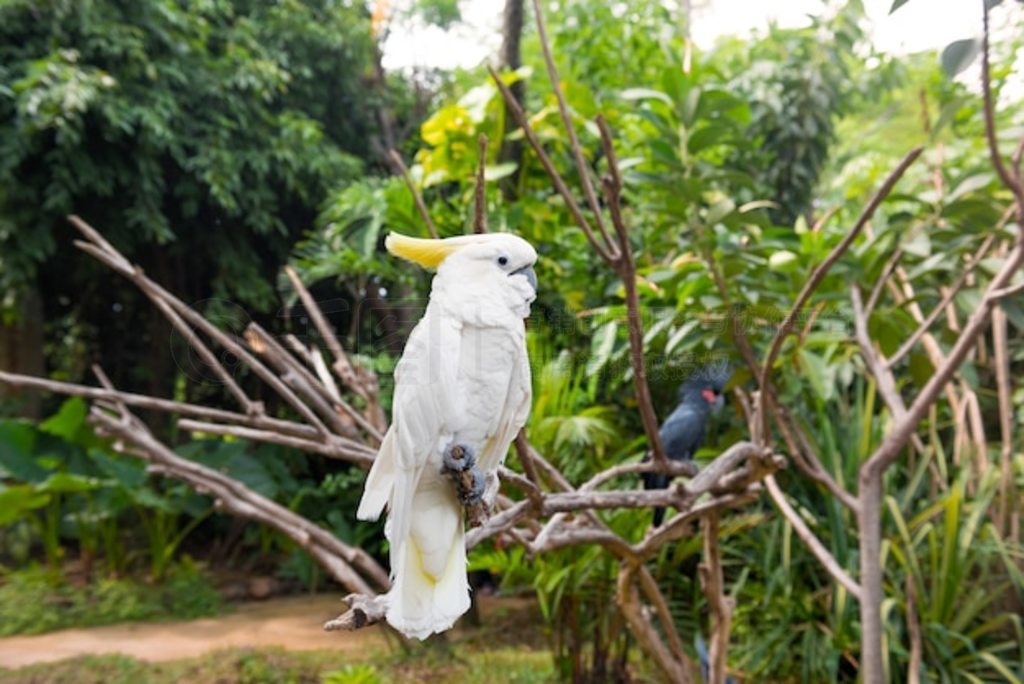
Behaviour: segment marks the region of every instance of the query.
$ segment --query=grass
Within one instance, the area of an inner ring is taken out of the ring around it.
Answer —
[[[197,569],[187,566],[173,568],[166,580],[158,584],[151,584],[134,579],[102,579],[84,586],[74,586],[57,573],[41,568],[24,569],[0,574],[0,637],[21,634],[35,634],[71,627],[95,626],[130,621],[149,621],[205,617],[221,612],[222,602],[220,595],[206,576]]]
[[[355,661],[350,654],[321,651],[297,653],[276,649],[231,649],[215,652],[199,658],[157,663],[149,663],[122,656],[87,656],[51,663],[31,665],[17,670],[0,670],[0,684],[170,684],[184,681],[193,684],[380,684],[398,681],[412,684],[442,681],[446,684],[538,684],[556,681],[550,653],[522,647],[501,647],[492,650],[458,651],[444,655],[438,651],[416,649],[413,654],[390,654],[372,650],[362,654]]]

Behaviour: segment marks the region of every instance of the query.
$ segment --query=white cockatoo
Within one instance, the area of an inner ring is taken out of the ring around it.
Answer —
[[[386,597],[386,621],[407,636],[421,639],[450,628],[470,606],[464,535],[464,510],[447,471],[474,468],[472,499],[483,497],[489,507],[497,491],[497,469],[504,460],[510,444],[527,419],[531,401],[531,382],[524,321],[536,296],[535,249],[518,236],[496,233],[439,239],[418,239],[391,233],[385,243],[389,253],[436,271],[426,312],[410,335],[396,369],[392,422],[367,478],[357,518],[375,521],[387,505],[390,514],[385,532],[390,544],[392,586]],[[466,457],[454,462],[451,449],[460,446]]]

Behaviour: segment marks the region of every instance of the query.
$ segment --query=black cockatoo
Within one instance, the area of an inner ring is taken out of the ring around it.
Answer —
[[[708,420],[711,414],[720,410],[724,402],[722,392],[731,375],[731,368],[725,364],[712,364],[700,368],[683,383],[679,390],[679,404],[663,423],[659,431],[665,454],[669,459],[678,461],[691,460],[704,441]],[[664,489],[668,487],[671,477],[665,474],[657,473],[643,473],[644,489]],[[654,526],[659,526],[663,520],[665,512],[663,508],[655,508],[653,519]],[[650,460],[650,453],[643,460]]]

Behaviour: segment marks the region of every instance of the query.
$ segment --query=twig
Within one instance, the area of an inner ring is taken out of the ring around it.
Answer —
[[[997,300],[1009,297],[1024,291],[1024,280],[1014,285],[1012,285],[996,290],[992,293],[992,298]]]
[[[306,452],[317,453],[333,458],[354,463],[364,468],[370,468],[375,457],[375,451],[357,442],[333,435],[327,441],[316,441],[265,430],[185,419],[180,419],[177,424],[182,430],[220,435],[228,435],[258,442],[272,443],[295,448]]]
[[[356,436],[358,433],[352,420],[344,420],[341,414],[330,405],[330,397],[320,381],[316,378],[254,321],[245,330],[244,337],[250,349],[261,357],[278,375],[282,381],[301,397],[306,404],[312,407],[335,432],[350,438]]]
[[[1008,333],[1007,316],[1002,307],[997,305],[992,314],[992,332],[1001,439],[1000,459],[1001,475],[999,487],[999,504],[997,518],[998,528],[1004,539],[1009,529],[1012,490],[1016,489],[1013,476],[1012,466],[1014,439],[1014,415],[1008,346]]]
[[[646,597],[648,602],[653,606],[667,638],[669,647],[679,662],[687,662],[688,658],[677,630],[669,627],[674,627],[674,620],[666,600],[647,566],[639,565],[637,575],[640,587]]]
[[[400,155],[395,149],[389,151],[388,156],[397,172],[402,176],[413,197],[415,205],[429,232],[434,239],[439,238],[439,234],[430,216],[422,196],[412,179],[411,175]]]
[[[921,630],[916,608],[917,600],[915,584],[912,574],[908,574],[905,583],[907,599],[907,621],[911,647],[907,668],[907,684],[920,684],[920,669],[922,661],[922,643]]]
[[[636,564],[624,561],[620,566],[618,577],[616,598],[621,611],[637,637],[640,644],[654,660],[671,681],[681,684],[690,684],[694,681],[692,673],[693,665],[688,659],[680,660],[676,658],[660,639],[654,627],[642,609],[634,577],[638,569]]]
[[[384,436],[367,419],[339,396],[332,396],[323,383],[286,350],[265,330],[257,323],[251,322],[245,332],[246,341],[251,349],[267,361],[291,387],[304,396],[334,428],[338,433],[350,437],[354,436],[355,432],[350,422],[343,421],[341,413],[345,415],[375,441],[380,442]],[[330,402],[334,403],[335,407],[330,406]]]
[[[897,248],[884,267],[882,272],[872,289],[866,305],[866,314],[869,319],[876,307],[886,283],[897,266],[904,253],[902,247]]]
[[[609,263],[617,272],[624,286],[631,361],[638,408],[651,451],[653,462],[662,468],[667,468],[667,461],[661,441],[657,418],[651,398],[647,376],[639,298],[636,285],[636,269],[628,234],[620,208],[622,181],[611,133],[603,116],[598,116],[597,121],[610,175],[604,179],[603,185],[618,242],[617,256]]]

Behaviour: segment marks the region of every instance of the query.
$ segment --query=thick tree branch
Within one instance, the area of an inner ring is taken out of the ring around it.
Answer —
[[[735,603],[733,598],[726,596],[718,541],[719,533],[719,513],[715,511],[705,516],[702,520],[704,553],[700,571],[704,592],[707,598],[711,614],[711,627],[708,684],[726,684],[727,652],[733,612]]]

